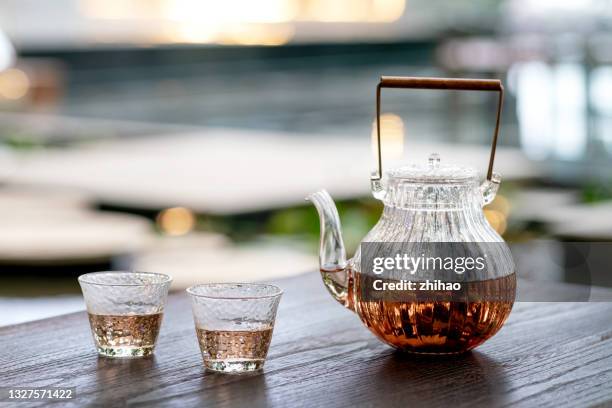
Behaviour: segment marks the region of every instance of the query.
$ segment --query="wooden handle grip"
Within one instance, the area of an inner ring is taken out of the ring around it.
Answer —
[[[403,88],[426,89],[455,90],[490,91],[501,91],[503,87],[500,80],[492,79],[473,79],[451,78],[433,78],[411,77],[381,76],[379,86],[385,88]]]

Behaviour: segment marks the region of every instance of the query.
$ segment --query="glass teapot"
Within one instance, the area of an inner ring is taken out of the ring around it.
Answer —
[[[503,98],[503,86],[499,80],[392,77],[382,77],[377,87],[376,100],[377,107],[378,167],[371,179],[372,194],[385,204],[381,218],[363,240],[354,257],[347,261],[338,212],[329,194],[324,190],[311,194],[307,199],[313,202],[320,216],[321,237],[320,250],[320,269],[325,286],[336,300],[358,314],[363,323],[381,340],[399,349],[413,353],[446,354],[466,352],[484,342],[500,329],[512,309],[516,288],[515,268],[509,248],[500,236],[487,222],[482,208],[494,199],[502,178],[493,169]],[[499,95],[497,116],[486,180],[481,184],[474,168],[443,165],[438,154],[432,154],[425,165],[414,165],[390,170],[383,174],[380,131],[380,100],[382,88],[406,88],[496,91]],[[467,263],[473,267],[466,272]]]

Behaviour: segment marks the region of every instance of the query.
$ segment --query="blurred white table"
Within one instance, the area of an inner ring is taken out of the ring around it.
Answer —
[[[174,206],[185,206],[199,213],[216,214],[235,214],[298,205],[308,193],[326,187],[335,198],[355,198],[369,195],[369,175],[374,166],[370,137],[367,133],[353,138],[217,129],[207,129],[200,131],[143,138],[114,140],[88,143],[69,148],[53,149],[23,153],[15,160],[7,160],[3,171],[9,184],[54,187],[68,187],[87,192],[98,202],[125,207],[156,210]],[[471,165],[484,172],[488,161],[489,148],[485,146],[432,143],[422,144],[412,142],[406,146],[411,162],[420,161],[424,163],[431,152],[439,153],[444,163]],[[505,180],[529,178],[537,176],[537,168],[517,149],[499,147],[495,169],[502,174]]]
[[[5,263],[24,263],[28,264],[64,262],[70,259],[71,263],[96,260],[106,260],[114,256],[131,253],[146,246],[155,234],[150,221],[136,215],[96,211],[91,205],[91,197],[77,192],[50,188],[27,188],[5,187],[0,190],[0,260]]]

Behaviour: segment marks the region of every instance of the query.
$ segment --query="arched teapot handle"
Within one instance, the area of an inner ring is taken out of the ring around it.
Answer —
[[[454,90],[485,91],[494,91],[499,93],[496,121],[491,148],[490,156],[487,173],[487,182],[494,183],[499,182],[493,172],[493,168],[500,125],[501,115],[503,106],[504,88],[500,80],[490,79],[437,78],[425,77],[408,77],[382,76],[377,86],[376,95],[376,120],[377,142],[377,155],[378,167],[372,175],[371,180],[373,190],[378,190],[382,188],[380,184],[383,175],[382,166],[381,134],[380,127],[381,95],[381,88],[429,89]]]

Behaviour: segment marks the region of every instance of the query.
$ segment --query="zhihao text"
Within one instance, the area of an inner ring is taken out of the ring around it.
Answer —
[[[443,282],[439,280],[429,280],[416,282],[407,280],[402,280],[395,282],[387,282],[379,279],[373,281],[373,289],[377,291],[399,291],[408,290],[413,291],[417,290],[422,291],[457,291],[461,290],[461,283],[457,282]]]

